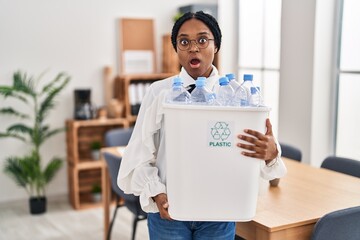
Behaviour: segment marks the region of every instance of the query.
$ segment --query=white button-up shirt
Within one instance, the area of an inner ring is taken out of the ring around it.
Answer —
[[[158,208],[152,198],[161,193],[166,193],[166,162],[164,144],[164,138],[163,117],[162,104],[165,96],[168,92],[172,85],[173,76],[169,78],[155,82],[151,85],[143,99],[134,130],[123,155],[122,161],[117,180],[119,187],[126,193],[131,193],[140,197],[140,203],[144,212],[158,212]],[[261,177],[268,180],[281,177],[286,174],[286,168],[281,158],[281,149],[278,143],[277,144],[279,153],[275,164],[269,163],[270,167],[266,166],[265,161],[262,161],[261,173]],[[213,66],[213,71],[206,81],[207,88],[216,90],[219,77],[218,70]],[[185,86],[196,83],[183,67],[179,75],[183,81]]]

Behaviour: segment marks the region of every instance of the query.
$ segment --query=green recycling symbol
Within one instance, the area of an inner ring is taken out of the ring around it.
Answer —
[[[231,132],[229,128],[228,127],[229,124],[225,122],[217,122],[213,125],[215,126],[211,128],[211,136],[212,136],[214,140],[220,140],[224,141],[225,140],[230,136]]]

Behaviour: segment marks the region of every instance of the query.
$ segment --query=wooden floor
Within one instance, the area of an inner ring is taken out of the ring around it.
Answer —
[[[8,203],[0,203],[0,239],[9,240],[26,240],[30,239],[35,240],[103,240],[103,208],[93,208],[86,210],[75,211],[69,204],[67,198],[62,196],[55,199],[48,199],[47,213],[39,215],[30,215],[27,201],[19,201]],[[131,235],[133,215],[124,207],[118,209],[117,218],[113,227],[112,236],[112,240],[124,240],[131,239]],[[147,224],[146,220],[139,222],[136,234],[136,240],[148,240]],[[113,212],[112,208],[111,217]]]

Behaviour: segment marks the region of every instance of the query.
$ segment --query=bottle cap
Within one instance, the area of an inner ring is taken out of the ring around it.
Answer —
[[[205,80],[204,79],[200,79],[198,78],[195,82],[195,86],[197,87],[201,87],[205,86]]]
[[[230,81],[235,79],[235,75],[232,73],[227,74],[225,75],[229,80]]]
[[[183,82],[181,78],[179,77],[174,77],[173,82],[174,83],[180,83],[178,82],[182,83]]]
[[[180,77],[177,77],[173,78],[173,85],[178,86],[180,86],[183,82],[181,78]]]
[[[219,80],[219,84],[222,85],[226,85],[230,82],[229,81],[227,77],[221,77]]]
[[[244,74],[244,76],[243,80],[246,81],[250,80],[251,82],[253,79],[253,75],[251,74]]]

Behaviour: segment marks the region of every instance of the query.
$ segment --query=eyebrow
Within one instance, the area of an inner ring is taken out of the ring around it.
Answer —
[[[210,33],[205,31],[206,32],[200,32],[196,34],[199,36],[206,35],[210,35]],[[187,37],[190,35],[183,33],[182,33],[177,36],[179,37]]]

